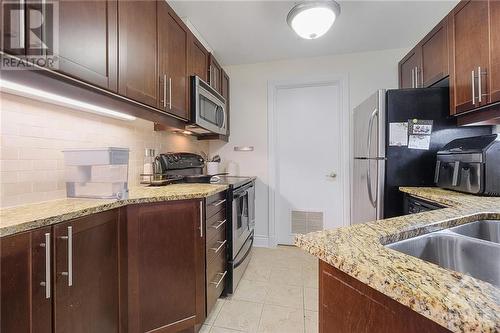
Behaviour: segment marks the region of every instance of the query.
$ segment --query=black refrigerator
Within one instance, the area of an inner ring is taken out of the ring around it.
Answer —
[[[403,195],[399,190],[399,186],[433,186],[437,151],[450,141],[457,138],[489,134],[493,129],[489,126],[457,127],[455,119],[449,116],[449,95],[448,88],[426,88],[416,89],[379,90],[353,110],[353,156],[351,191],[352,202],[351,207],[351,225],[375,220],[403,215]],[[432,125],[431,136],[420,135],[409,137],[415,124],[416,134],[422,134],[418,125],[423,129]],[[417,137],[427,139],[428,146],[421,144],[427,140],[413,140]],[[406,126],[406,143],[404,140]]]

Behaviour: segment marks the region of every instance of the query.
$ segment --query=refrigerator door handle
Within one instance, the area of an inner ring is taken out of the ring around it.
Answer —
[[[375,209],[377,207],[376,203],[378,198],[373,198],[372,188],[371,183],[371,178],[370,161],[371,158],[370,154],[371,148],[371,143],[372,143],[371,139],[373,128],[374,119],[378,116],[378,110],[379,109],[375,108],[372,113],[370,117],[368,129],[367,149],[367,153],[366,156],[368,157],[367,174],[367,188],[370,202]]]

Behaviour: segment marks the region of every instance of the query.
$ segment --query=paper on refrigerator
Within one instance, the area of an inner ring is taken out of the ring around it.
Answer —
[[[389,123],[389,146],[407,146],[408,144],[408,123],[406,122],[397,122],[393,123]]]

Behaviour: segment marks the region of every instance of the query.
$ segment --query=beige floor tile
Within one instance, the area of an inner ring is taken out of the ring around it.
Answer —
[[[301,286],[303,285],[302,272],[300,268],[298,270],[296,267],[295,269],[289,268],[277,267],[272,269],[269,281],[272,284],[284,285]],[[300,263],[299,266],[300,267]]]
[[[304,333],[304,316],[303,309],[297,309],[271,305],[264,305],[258,331],[260,333]]]
[[[243,276],[244,279],[248,280],[257,281],[268,282],[270,277],[271,271],[271,267],[269,266],[264,266],[256,264],[249,264]]]
[[[243,331],[236,330],[224,328],[213,326],[210,331],[210,333],[240,333],[245,331]]]
[[[269,282],[247,280],[243,278],[238,285],[236,290],[231,299],[242,300],[260,303],[263,303],[269,291]]]
[[[305,333],[318,333],[319,331],[319,325],[318,312],[312,311],[307,311],[306,309],[305,314]]]
[[[264,303],[267,304],[298,308],[303,309],[303,289],[302,287],[282,285],[273,285],[266,297]]]
[[[223,305],[225,301],[224,299],[219,298],[216,303],[212,310],[207,317],[204,323],[204,325],[213,325],[213,324]]]
[[[262,310],[263,305],[261,304],[251,302],[235,300],[230,300],[225,302],[214,323],[214,326],[248,332],[255,332],[257,329]]]
[[[314,288],[304,288],[304,306],[305,310],[318,311],[319,307],[319,290]]]

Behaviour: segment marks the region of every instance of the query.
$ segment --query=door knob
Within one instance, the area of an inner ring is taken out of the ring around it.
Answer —
[[[328,175],[326,176],[332,178],[336,178],[337,174],[334,172],[333,172]]]

